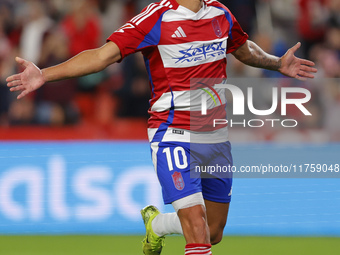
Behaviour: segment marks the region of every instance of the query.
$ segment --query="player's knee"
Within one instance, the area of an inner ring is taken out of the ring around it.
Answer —
[[[226,224],[221,223],[221,224],[213,226],[212,228],[210,225],[210,240],[212,245],[216,245],[216,244],[220,243],[223,237],[223,232],[225,225]]]
[[[212,245],[215,245],[221,242],[223,237],[223,231],[217,231],[219,232],[211,233],[210,234],[210,241]]]
[[[207,223],[204,216],[205,216],[205,214],[203,210],[201,211],[190,211],[192,212],[187,214],[180,220],[182,220],[182,224],[185,224],[193,230],[201,231],[205,231],[205,230],[207,227]]]
[[[205,243],[209,242],[210,236],[209,229],[208,225],[206,221],[203,217],[196,217],[187,221],[187,230],[190,230],[189,235],[194,238],[195,242],[204,243]]]

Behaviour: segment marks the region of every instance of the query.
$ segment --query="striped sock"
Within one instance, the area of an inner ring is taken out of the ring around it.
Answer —
[[[185,255],[212,255],[211,250],[211,245],[209,244],[187,244],[185,247]]]

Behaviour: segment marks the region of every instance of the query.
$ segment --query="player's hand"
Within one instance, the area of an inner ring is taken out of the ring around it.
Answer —
[[[7,86],[10,87],[10,91],[15,92],[15,91],[19,91],[22,92],[18,95],[17,99],[21,99],[22,98],[31,92],[41,87],[45,82],[42,71],[35,65],[31,62],[30,62],[18,57],[16,57],[16,62],[21,65],[24,69],[23,73],[13,75],[11,76],[6,79],[7,83]]]
[[[304,81],[308,78],[314,78],[313,72],[314,73],[318,72],[316,68],[314,68],[315,64],[314,62],[307,60],[298,58],[293,54],[300,48],[301,44],[300,42],[294,46],[287,51],[285,55],[281,58],[281,66],[279,69],[280,72],[285,75],[294,78]]]

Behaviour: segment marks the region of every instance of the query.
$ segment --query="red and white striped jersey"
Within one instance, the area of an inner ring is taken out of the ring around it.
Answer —
[[[203,122],[197,117],[195,122],[192,117],[201,113],[199,106],[195,108],[191,103],[190,97],[196,93],[208,93],[217,99],[207,104],[208,114],[212,111],[217,111],[220,117],[226,118],[225,106],[226,100],[223,91],[214,90],[214,86],[192,85],[193,78],[208,79],[215,79],[220,82],[227,78],[226,69],[227,62],[226,54],[231,53],[247,41],[248,35],[243,31],[235,18],[225,6],[214,0],[204,0],[202,8],[196,13],[180,5],[174,0],[164,0],[158,3],[153,3],[148,6],[140,13],[111,35],[107,40],[114,42],[120,49],[122,58],[128,55],[139,51],[143,54],[150,81],[151,96],[149,113],[150,117],[148,127],[150,142],[172,141],[193,142],[193,137],[197,137],[195,141],[212,143],[223,142],[227,140],[227,127],[214,128],[206,123],[213,119],[205,117]],[[202,124],[202,128],[197,127],[198,123]]]

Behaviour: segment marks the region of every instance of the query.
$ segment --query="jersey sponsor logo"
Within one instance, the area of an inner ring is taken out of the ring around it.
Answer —
[[[187,36],[182,28],[179,26],[176,30],[172,36],[174,38],[176,38],[187,37]]]
[[[219,22],[215,17],[212,21],[212,25],[216,36],[220,38],[221,38],[223,34],[222,33],[221,27]]]
[[[136,27],[132,24],[128,23],[126,24],[116,31],[117,32],[124,33],[125,31],[123,30],[128,29],[132,29]]]
[[[180,191],[184,189],[185,185],[183,178],[181,173],[176,171],[172,176],[173,181],[176,189]]]
[[[165,68],[186,68],[196,66],[203,64],[215,62],[226,58],[227,37],[208,41],[195,41],[186,43],[176,44],[163,44],[157,45]]]
[[[172,58],[176,60],[175,64],[178,64],[194,62],[206,60],[210,58],[216,58],[216,57],[221,55],[225,56],[226,48],[224,47],[224,43],[222,40],[221,42],[217,42],[206,45],[202,44],[204,45],[198,47],[190,46],[190,48],[183,50],[178,51],[181,55],[180,57],[174,58]]]

